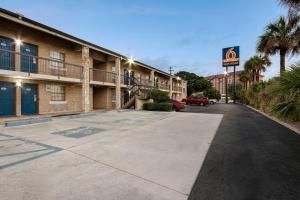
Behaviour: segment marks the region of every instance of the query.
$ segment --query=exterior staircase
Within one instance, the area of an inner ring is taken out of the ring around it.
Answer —
[[[149,99],[150,95],[150,90],[154,87],[152,86],[140,83],[136,78],[132,78],[131,80],[131,84],[132,84],[129,89],[130,93],[122,96],[122,109],[130,109],[134,108],[136,99],[142,99],[144,100]],[[129,97],[125,98],[126,95]]]

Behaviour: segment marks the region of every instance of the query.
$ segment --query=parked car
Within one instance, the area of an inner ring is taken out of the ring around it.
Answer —
[[[179,111],[184,108],[184,103],[178,101],[174,99],[170,99],[170,103],[174,104],[173,105],[173,110]]]
[[[199,105],[204,106],[208,104],[209,104],[209,102],[208,98],[202,97],[203,98],[197,97],[191,97],[181,100],[187,104],[187,105],[191,104],[195,104]]]
[[[209,104],[215,104],[219,101],[217,99],[209,99]]]

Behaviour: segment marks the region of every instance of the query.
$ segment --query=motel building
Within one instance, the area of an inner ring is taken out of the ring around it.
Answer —
[[[42,115],[54,115],[80,113],[86,113],[100,109],[112,109],[131,108],[137,98],[146,99],[147,93],[151,88],[157,88],[167,93],[171,98],[179,100],[186,97],[186,81],[180,79],[165,72],[107,49],[88,42],[42,24],[15,13],[0,8],[0,117],[44,114]]]
[[[221,74],[217,74],[205,77],[205,79],[210,81],[215,89],[219,91],[222,97],[222,99],[225,99],[226,93],[226,82],[224,73],[219,73]],[[234,72],[229,72],[227,75],[227,86],[235,84],[234,83]],[[240,75],[242,71],[236,71],[235,75],[236,85],[241,84],[243,87],[244,83],[240,81]],[[261,73],[259,77],[259,81],[263,81],[264,76],[262,72]],[[251,83],[248,83],[248,88],[250,84]]]

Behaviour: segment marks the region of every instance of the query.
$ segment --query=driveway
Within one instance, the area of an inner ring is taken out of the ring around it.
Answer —
[[[188,112],[198,113],[223,114],[224,116],[219,128],[209,150],[188,200],[300,200],[300,136],[294,132],[256,112],[242,105],[227,104],[217,104],[205,107],[193,106],[186,107]]]
[[[174,200],[187,199],[193,186],[211,143],[224,114],[175,113],[146,112],[97,112],[95,116],[81,117],[67,117],[55,118],[51,122],[27,126],[0,128],[0,193],[1,199],[36,199],[40,200],[47,199],[59,199],[72,200],[76,199],[131,200],[163,199]]]

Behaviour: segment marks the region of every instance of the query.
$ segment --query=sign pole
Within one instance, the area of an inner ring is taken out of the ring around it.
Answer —
[[[226,104],[228,104],[228,67],[226,66],[225,82],[225,86],[226,100]]]
[[[234,103],[236,103],[236,67],[234,64],[234,81],[233,79],[234,85]]]

